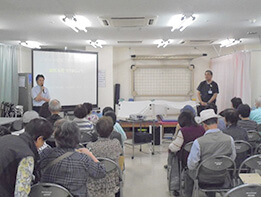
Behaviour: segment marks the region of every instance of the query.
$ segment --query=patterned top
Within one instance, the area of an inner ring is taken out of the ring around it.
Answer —
[[[65,149],[56,147],[58,148],[50,148],[44,149],[40,156],[41,160],[40,165],[41,169],[44,169],[51,161],[67,152],[74,152],[72,155],[64,159],[56,164],[45,170],[46,171],[42,174],[41,181],[44,182],[51,183],[55,183],[60,185],[66,188],[70,191],[73,196],[84,197],[88,196],[88,192],[87,185],[89,185],[89,177],[98,178],[102,178],[106,176],[105,167],[100,163],[96,163],[89,157],[85,154],[73,151],[75,149]]]
[[[102,179],[96,180],[98,179],[90,179],[88,186],[88,191],[89,189],[90,196],[95,197],[108,196],[117,193],[119,189],[119,176],[118,171],[115,170],[106,175],[106,177]],[[91,142],[87,144],[87,148],[89,148],[92,153],[97,157],[103,157],[111,159],[117,163],[119,162],[119,157],[123,152],[123,150],[118,140],[116,139],[103,138],[99,138],[96,142]]]
[[[31,187],[31,183],[33,175],[34,165],[34,158],[30,156],[25,158],[24,158],[20,161],[17,172],[15,190],[15,197],[26,197],[29,195]]]
[[[88,116],[87,114],[87,119],[95,125],[96,125],[97,121],[98,123],[99,117],[95,114],[89,114]]]
[[[77,118],[76,118],[72,121],[75,122],[77,124],[81,132],[82,131],[92,131],[94,128],[93,124],[86,118],[81,119]]]

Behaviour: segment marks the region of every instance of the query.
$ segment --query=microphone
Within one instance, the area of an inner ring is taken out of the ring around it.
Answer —
[[[43,86],[42,84],[43,90],[44,95],[45,93],[45,91]]]

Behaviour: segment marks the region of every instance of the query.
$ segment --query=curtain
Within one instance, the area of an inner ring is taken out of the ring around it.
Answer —
[[[210,66],[213,72],[213,80],[217,82],[219,86],[219,94],[217,100],[217,104],[219,112],[227,108],[232,107],[230,100],[234,97],[240,97],[244,103],[251,105],[251,89],[250,72],[251,54],[248,52],[239,52],[233,54],[220,57],[211,59]]]
[[[4,45],[0,44],[0,103],[2,103],[2,101],[9,102],[16,104],[18,104],[18,90],[19,92],[18,83],[18,70],[17,66],[18,62],[17,57],[17,50],[16,46],[12,46]]]

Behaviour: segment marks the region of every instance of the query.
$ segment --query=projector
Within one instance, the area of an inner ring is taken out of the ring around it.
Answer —
[[[132,114],[128,117],[132,120],[145,120],[146,118],[146,116],[138,114]]]

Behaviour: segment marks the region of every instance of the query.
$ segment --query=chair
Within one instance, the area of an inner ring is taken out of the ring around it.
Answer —
[[[247,131],[248,138],[248,142],[254,147],[252,148],[256,148],[259,143],[260,143],[261,137],[261,136],[257,131],[253,130],[248,130],[250,131]]]
[[[254,170],[261,170],[261,154],[257,155],[254,155],[244,160],[240,166],[238,171],[238,175],[243,170],[247,172],[254,172]],[[245,168],[242,167],[247,167]]]
[[[216,192],[220,193],[229,191],[235,184],[234,176],[235,178],[236,165],[234,161],[230,158],[226,156],[220,155],[222,156],[213,156],[206,159],[201,162],[197,168],[196,171],[195,175],[193,193],[194,197],[199,197],[199,190],[200,190],[204,192]],[[202,183],[204,181],[200,180],[203,172],[206,178],[207,176],[209,180],[203,179],[207,182]],[[220,178],[220,182],[213,183],[211,186],[210,182],[212,181],[216,181]],[[232,172],[232,177],[229,177],[229,170],[230,170],[233,169]],[[201,185],[205,184],[205,186]]]
[[[241,166],[240,165],[247,157],[252,155],[252,149],[253,149],[250,143],[247,142],[243,140],[235,140],[235,147],[237,156],[235,160],[237,167]]]
[[[249,197],[247,196],[252,197],[260,197],[261,195],[261,185],[255,184],[243,184],[245,185],[241,185],[234,188],[227,192],[224,197]]]
[[[31,187],[31,191],[29,195],[29,197],[73,197],[68,190],[61,186],[56,184],[50,183],[39,183],[37,184],[36,184]]]
[[[120,183],[119,187],[120,197],[123,197],[123,193],[122,190],[123,184],[122,173],[121,169],[117,163],[110,159],[101,157],[96,158],[105,166],[106,170],[106,172],[107,174],[115,170],[117,170],[119,174],[119,179]]]
[[[259,144],[256,148],[254,154],[261,154],[261,144]]]

